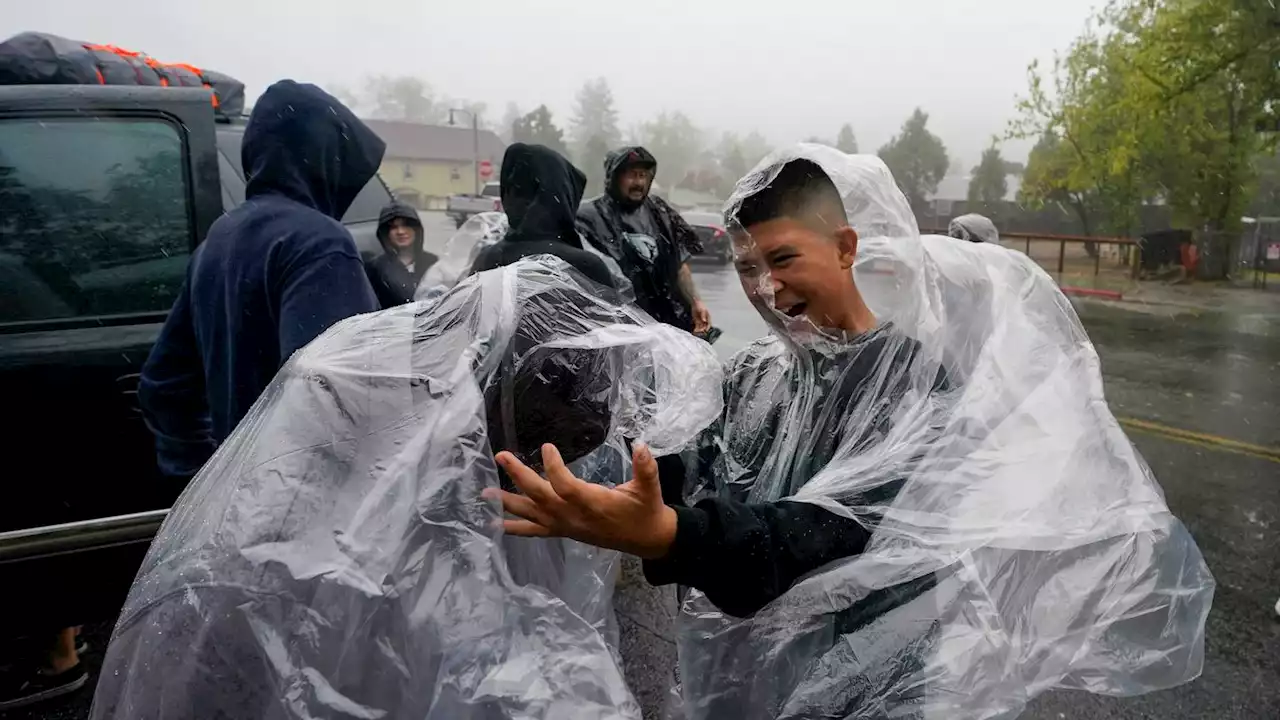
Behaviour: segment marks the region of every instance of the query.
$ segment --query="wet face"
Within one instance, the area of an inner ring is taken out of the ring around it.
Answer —
[[[654,177],[654,170],[648,167],[640,166],[633,166],[621,172],[618,177],[618,184],[619,192],[622,196],[633,202],[641,202],[648,196]]]
[[[824,233],[811,225],[789,218],[779,218],[753,225],[734,234],[735,263],[744,290],[755,305],[778,313],[782,322],[807,320],[820,328],[855,331],[856,291],[851,273],[857,246],[857,234],[851,227],[843,226]]]
[[[391,245],[398,250],[405,250],[413,247],[416,237],[416,229],[405,219],[397,218],[391,221],[388,231],[388,238]]]

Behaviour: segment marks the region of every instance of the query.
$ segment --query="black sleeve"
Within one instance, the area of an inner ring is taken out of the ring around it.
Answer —
[[[811,503],[786,501],[766,504],[751,504],[719,499],[706,499],[691,507],[677,507],[677,532],[675,541],[666,558],[644,562],[645,577],[652,585],[678,584],[691,586],[705,593],[710,601],[727,614],[747,617],[784,593],[799,578],[831,562],[863,552],[871,534],[860,522],[844,517]]]
[[[578,250],[575,254],[575,260],[572,264],[581,272],[591,280],[610,289],[616,289],[616,284],[606,264],[600,258],[585,250]]]
[[[482,249],[478,254],[473,262],[468,274],[472,275],[493,269],[502,265],[500,257],[501,251],[498,245],[494,244]]]
[[[672,240],[679,247],[682,265],[692,254],[700,254],[704,252],[704,248],[697,234],[678,212],[660,198],[654,197],[655,201],[660,204],[667,219],[671,226]]]

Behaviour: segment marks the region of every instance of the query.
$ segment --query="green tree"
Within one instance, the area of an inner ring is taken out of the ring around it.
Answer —
[[[1129,107],[1128,89],[1121,59],[1110,53],[1104,38],[1089,30],[1073,44],[1065,56],[1056,59],[1048,84],[1035,63],[1029,68],[1029,93],[1019,104],[1020,115],[1011,126],[1013,136],[1061,139],[1053,154],[1039,158],[1048,163],[1035,171],[1041,173],[1026,193],[1033,206],[1053,198],[1091,196],[1087,213],[1098,222],[1082,221],[1088,234],[1101,230],[1126,236],[1137,230],[1138,209],[1151,194],[1141,167],[1134,161],[1143,154],[1137,149],[1152,143],[1133,107]],[[1028,175],[1032,174],[1035,159],[1029,161]]]
[[[737,181],[747,174],[750,169],[741,140],[736,134],[726,132],[722,136],[716,150],[716,154],[720,169],[719,194],[727,198]]]
[[[541,105],[515,122],[512,131],[513,140],[517,142],[543,145],[564,155],[569,154],[563,138],[563,132],[555,125],[550,111],[545,105]]]
[[[505,142],[510,143],[514,141],[513,131],[515,124],[525,115],[521,111],[516,103],[508,101],[498,133]]]
[[[704,132],[695,125],[687,115],[678,111],[669,113],[664,111],[654,119],[641,125],[639,131],[640,143],[654,155],[658,162],[658,179],[667,187],[676,187],[696,165],[704,144]]]
[[[417,77],[378,75],[367,78],[363,99],[357,104],[361,107],[368,107],[371,116],[380,119],[405,121],[432,124],[437,124],[445,120],[448,108],[438,103],[434,91],[427,82]]]
[[[1255,217],[1280,217],[1280,152],[1273,152],[1261,154],[1255,159],[1255,167],[1258,178],[1257,186],[1249,205],[1249,214]]]
[[[610,144],[600,136],[592,136],[587,142],[578,160],[578,164],[588,178],[587,195],[592,196],[604,192],[605,177],[604,162],[611,148]]]
[[[836,144],[836,148],[842,152],[850,154],[854,154],[858,153],[858,144],[851,124],[846,123],[841,128],[837,137]]]
[[[917,108],[904,124],[900,133],[879,149],[878,154],[888,167],[913,208],[918,210],[924,208],[930,195],[936,192],[938,184],[946,174],[949,162],[945,146],[940,139],[927,129],[928,114]]]
[[[622,144],[622,137],[618,124],[618,116],[612,91],[606,79],[601,77],[585,83],[576,95],[572,117],[569,127],[575,157],[584,166],[595,159],[585,157],[588,145],[594,140],[601,142],[610,150]]]
[[[1274,137],[1260,133],[1271,121],[1280,91],[1280,76],[1275,67],[1280,48],[1274,4],[1260,0],[1115,0],[1055,64],[1050,90],[1035,65],[1030,70],[1031,85],[1012,130],[1028,137],[1050,131],[1061,137],[1072,152],[1057,175],[1060,189],[1092,194],[1102,225],[1113,232],[1130,234],[1138,230],[1137,213],[1143,202],[1158,198],[1171,208],[1176,224],[1211,231],[1204,236],[1210,244],[1229,242],[1239,230],[1240,218],[1259,176],[1255,156],[1273,146]],[[1228,270],[1225,263],[1203,263],[1201,269],[1219,277]],[[1207,259],[1228,256],[1229,248],[1205,247]]]
[[[325,89],[333,96],[353,111],[357,111],[361,108],[362,98],[348,87],[344,85],[336,84],[331,84]]]
[[[1031,151],[1018,193],[1018,203],[1036,211],[1051,203],[1075,213],[1079,221],[1084,235],[1092,235],[1094,231],[1094,210],[1097,201],[1091,194],[1094,185],[1072,185],[1071,180],[1071,171],[1076,159],[1071,148],[1051,131],[1043,134]]]
[[[971,208],[979,207],[989,214],[999,208],[1008,190],[1005,163],[997,147],[993,146],[983,152],[981,161],[972,174],[967,194],[967,198]]]
[[[1153,12],[1134,0],[1114,11],[1118,52],[1128,52],[1132,68],[1134,101],[1147,111],[1153,137],[1151,167],[1158,172],[1162,193],[1182,223],[1233,232],[1239,229],[1240,217],[1257,177],[1253,157],[1272,141],[1257,132],[1274,111],[1273,100],[1280,95],[1280,23],[1274,3],[1260,0],[1166,0]]]

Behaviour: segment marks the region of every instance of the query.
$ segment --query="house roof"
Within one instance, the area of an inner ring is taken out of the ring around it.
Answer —
[[[947,175],[939,183],[937,191],[930,196],[928,200],[938,200],[961,201],[967,200],[968,194],[968,189],[971,177],[968,173],[961,175]],[[1021,176],[1014,174],[1006,174],[1007,189],[1003,200],[1015,203],[1022,180]]]
[[[367,119],[363,121],[387,144],[385,158],[392,159],[428,160],[471,162],[474,156],[473,130],[468,126],[440,126],[401,121]],[[479,154],[481,159],[487,159],[498,165],[506,148],[505,144],[493,131],[481,129],[479,133]]]

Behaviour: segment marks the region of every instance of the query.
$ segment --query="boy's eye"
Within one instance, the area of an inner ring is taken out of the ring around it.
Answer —
[[[772,259],[771,264],[778,267],[785,267],[798,256],[791,254],[783,254],[785,255],[776,256]]]

